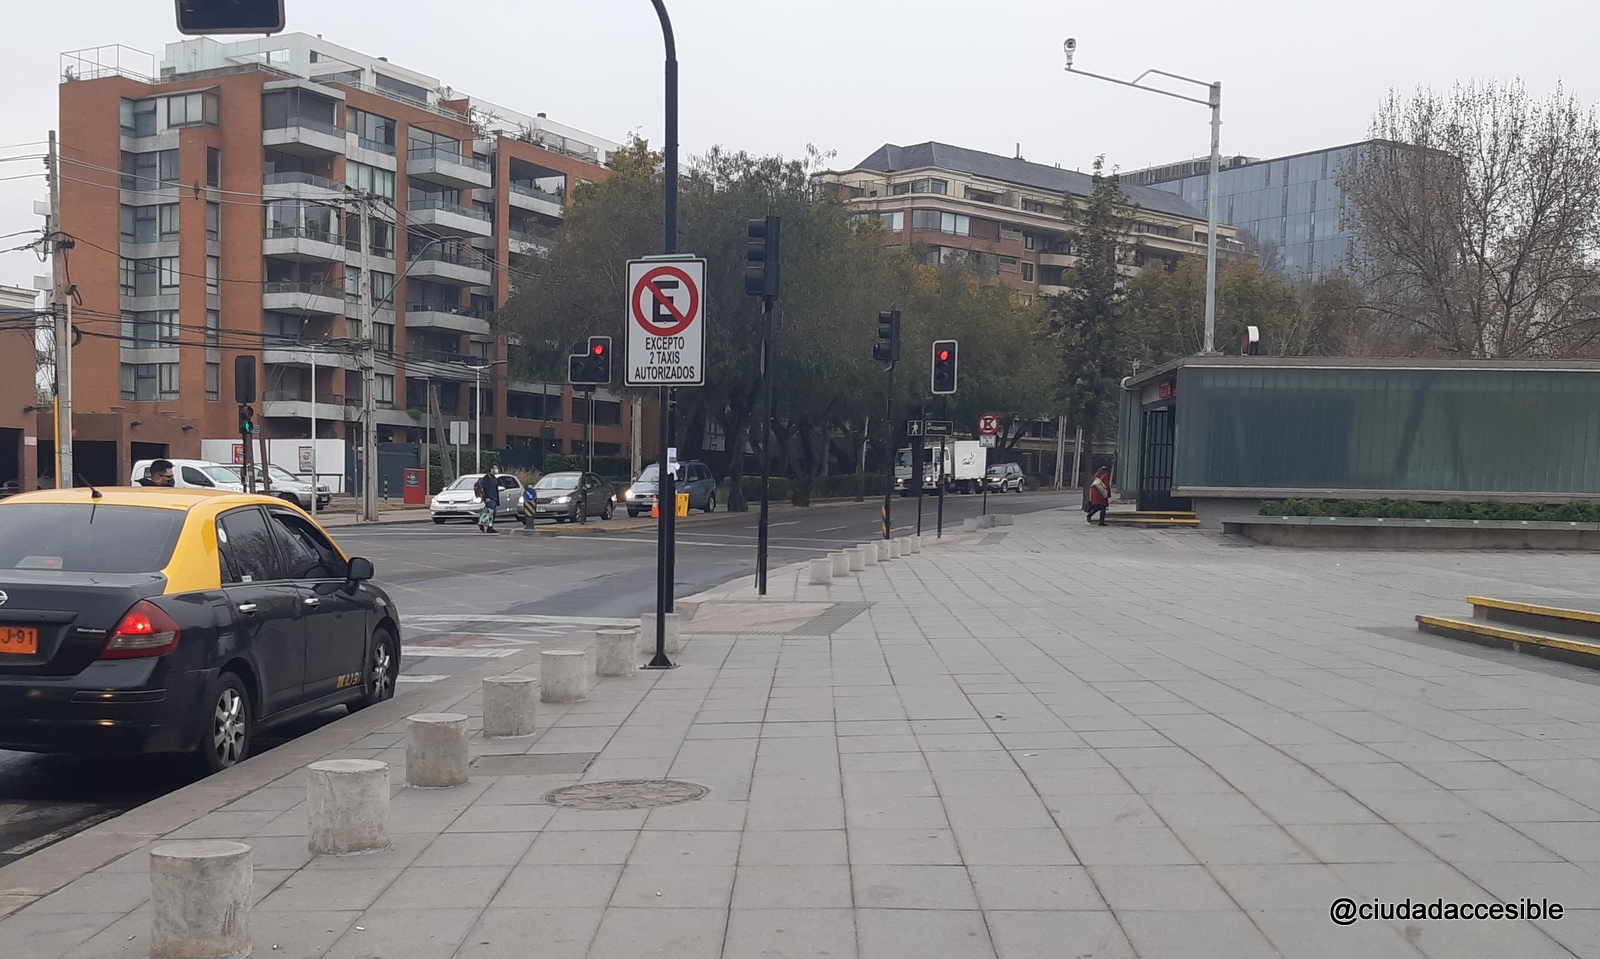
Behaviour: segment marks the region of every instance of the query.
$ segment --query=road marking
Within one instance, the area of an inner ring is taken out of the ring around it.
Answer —
[[[463,613],[459,614],[402,615],[402,623],[493,623],[536,626],[541,625],[592,625],[608,627],[635,625],[640,621],[636,618],[629,619],[539,615],[484,614]]]
[[[735,543],[683,540],[676,540],[676,546],[688,546],[726,548],[736,545],[755,545],[741,539]],[[769,544],[769,550],[790,550],[814,552],[819,551],[820,547],[792,546]],[[627,540],[633,542],[648,542],[653,544],[655,540],[640,540]],[[613,541],[623,541],[623,537],[613,537]],[[629,626],[636,622],[629,620]]]
[[[4,855],[24,856],[100,823],[111,819],[121,814],[122,810],[108,810],[90,816],[58,829],[18,844],[3,851]]]
[[[402,650],[402,657],[409,657],[484,658],[502,658],[513,654],[519,650],[515,648],[451,648],[415,646],[403,645]]]
[[[847,529],[852,527],[846,526],[838,526],[834,527],[824,528],[817,531],[819,532],[829,532]]]
[[[397,678],[397,682],[402,683],[431,683],[440,681],[451,677],[441,674],[400,674]]]

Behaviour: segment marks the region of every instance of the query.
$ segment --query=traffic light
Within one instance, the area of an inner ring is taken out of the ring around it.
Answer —
[[[901,334],[900,311],[882,311],[878,315],[877,340],[873,352],[874,360],[887,364],[897,363],[900,358]]]
[[[591,382],[597,385],[609,385],[612,379],[612,369],[611,336],[591,336],[588,349],[590,361]]]
[[[239,411],[239,431],[241,435],[246,436],[257,432],[257,428],[253,421],[254,410],[250,405],[241,405]]]
[[[747,232],[749,238],[746,251],[745,290],[747,295],[776,299],[780,295],[781,265],[781,217],[768,216],[762,219],[748,220]]]
[[[942,340],[933,342],[931,359],[932,375],[932,393],[937,395],[942,394],[954,394],[957,389],[958,342],[954,340]]]
[[[186,35],[232,34],[274,34],[285,29],[284,0],[175,0],[176,13],[179,32]]]
[[[256,361],[254,355],[237,355],[235,359],[234,383],[235,387],[235,402],[242,404],[254,403],[256,399]]]

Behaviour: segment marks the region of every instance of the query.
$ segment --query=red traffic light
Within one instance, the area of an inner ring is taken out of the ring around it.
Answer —
[[[948,349],[943,349],[938,352],[937,359],[942,362],[948,361],[950,357],[950,353]]]
[[[596,343],[592,345],[591,350],[596,357],[604,355],[605,351],[605,345],[601,343]]]

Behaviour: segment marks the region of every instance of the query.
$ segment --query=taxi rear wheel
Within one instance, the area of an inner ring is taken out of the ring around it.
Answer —
[[[241,678],[233,672],[221,672],[213,682],[202,702],[204,711],[201,717],[201,738],[195,759],[203,772],[210,775],[231,767],[249,757],[254,730],[249,694]]]

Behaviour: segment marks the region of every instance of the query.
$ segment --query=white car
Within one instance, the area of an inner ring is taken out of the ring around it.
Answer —
[[[242,467],[199,460],[173,459],[174,486],[180,488],[196,488],[243,492]],[[318,508],[326,508],[331,501],[331,491],[326,484],[313,485],[275,465],[270,465],[268,471],[271,481],[271,490],[266,488],[260,466],[256,465],[255,470],[257,492],[275,496],[309,511],[314,488]],[[148,477],[149,469],[154,460],[140,460],[133,465],[132,474],[135,484]]]
[[[441,525],[450,519],[461,519],[476,522],[482,502],[473,490],[483,474],[469,474],[461,477],[434,496],[430,504],[431,517],[434,523]],[[522,485],[516,477],[502,473],[498,478],[500,487],[500,499],[495,518],[516,519],[520,512],[523,489]]]

